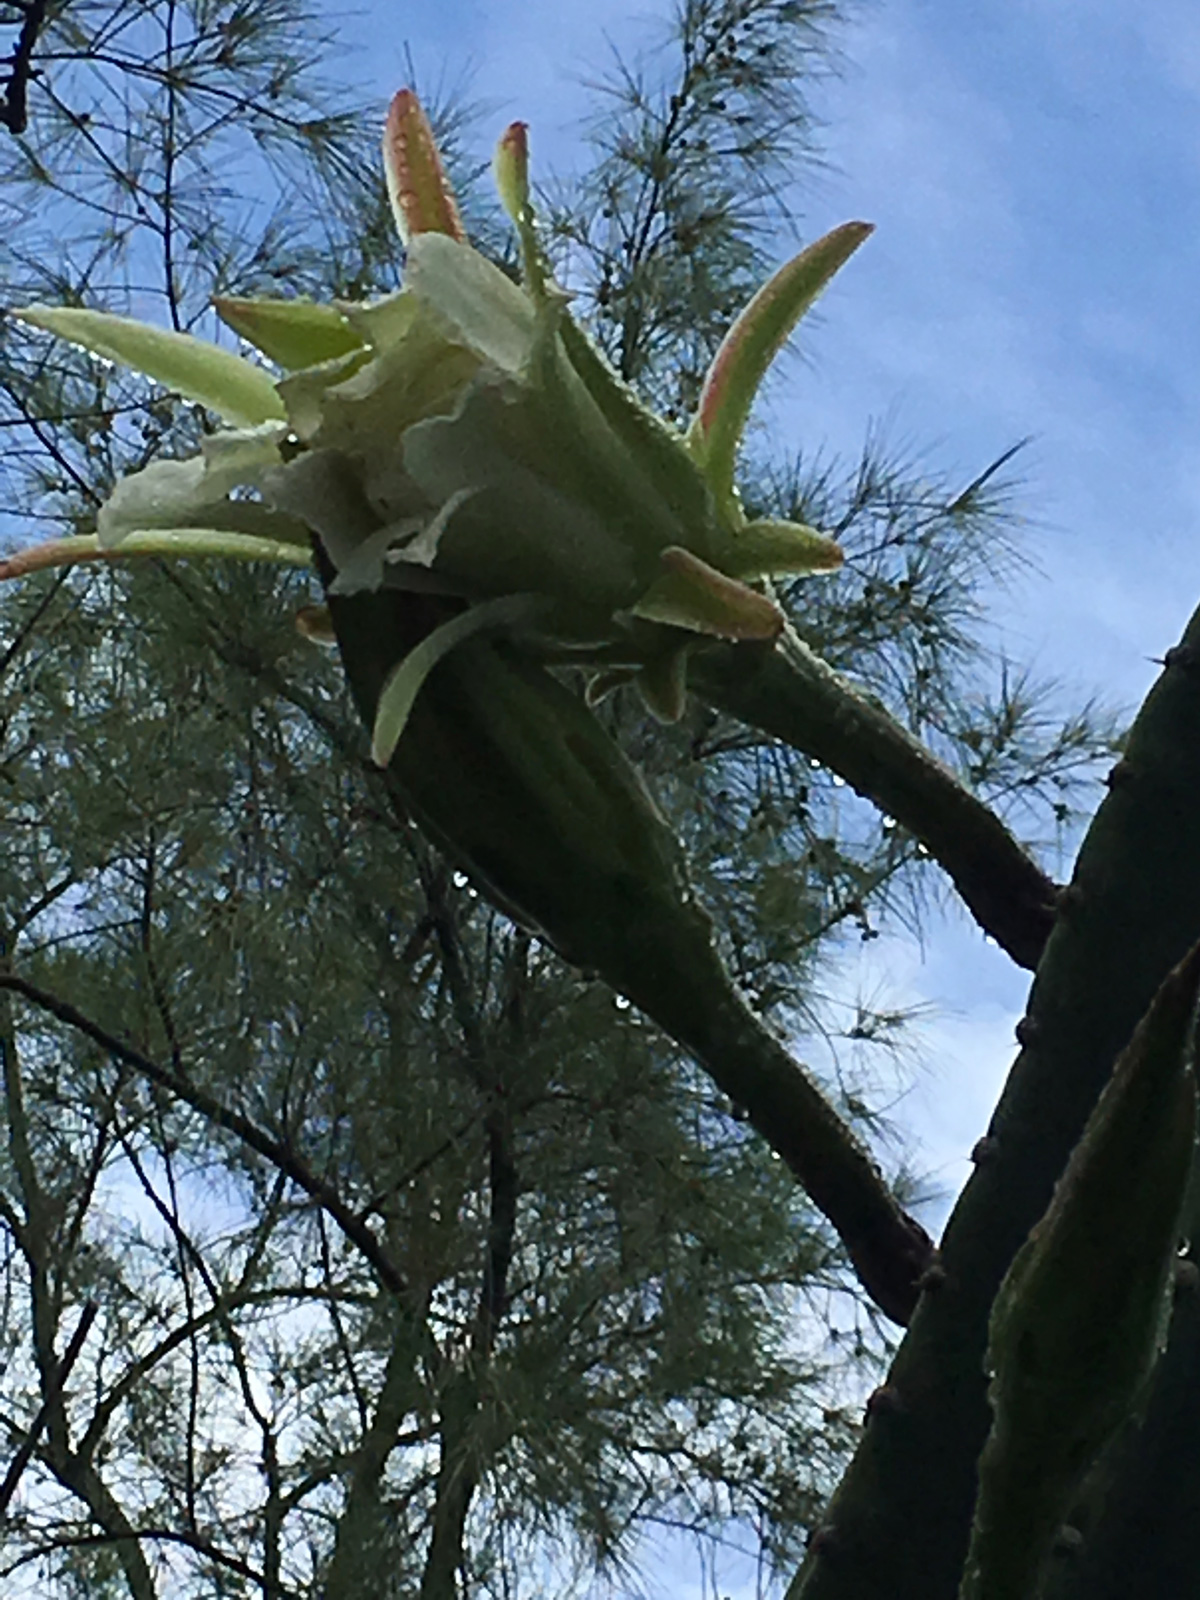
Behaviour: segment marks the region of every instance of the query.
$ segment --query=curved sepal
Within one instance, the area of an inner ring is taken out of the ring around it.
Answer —
[[[768,369],[799,320],[834,275],[873,230],[873,225],[852,221],[832,230],[778,270],[750,301],[727,332],[705,376],[697,411],[688,431],[688,443],[723,508],[731,512],[735,506],[734,475],[736,454],[755,397]]]
[[[128,317],[87,309],[32,305],[10,313],[17,319],[52,333],[102,358],[133,369],[212,411],[234,427],[248,427],[283,418],[286,413],[271,377],[265,370],[224,349],[186,334],[164,329]]]
[[[687,645],[664,653],[648,663],[637,673],[636,683],[644,704],[656,719],[667,724],[674,724],[682,718],[686,705]]]
[[[399,742],[418,694],[429,674],[445,655],[470,637],[499,628],[512,628],[530,620],[537,611],[537,601],[529,595],[511,595],[468,608],[433,630],[400,660],[386,679],[380,692],[372,733],[372,758],[379,767],[386,767]]]
[[[768,597],[717,571],[687,550],[674,546],[661,553],[662,574],[631,609],[632,616],[730,640],[768,640],[777,638],[784,626],[784,616]]]
[[[181,527],[169,529],[135,530],[126,535],[118,548],[105,547],[96,535],[75,536],[27,547],[0,561],[0,581],[24,577],[35,571],[66,567],[89,562],[111,562],[141,555],[177,559],[192,557],[232,559],[302,567],[312,566],[312,556],[307,544],[227,529],[204,527]]]
[[[841,568],[845,553],[833,539],[805,525],[774,519],[759,519],[747,523],[732,540],[730,565],[733,575],[744,578],[833,572]]]

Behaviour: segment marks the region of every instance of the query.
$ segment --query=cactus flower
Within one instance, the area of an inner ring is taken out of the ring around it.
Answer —
[[[780,634],[784,617],[760,581],[773,575],[834,570],[842,556],[835,542],[802,524],[746,518],[733,482],[736,453],[757,387],[800,315],[871,230],[858,222],[839,227],[780,269],[738,318],[713,361],[692,426],[682,434],[644,407],[570,316],[568,295],[553,280],[539,247],[530,200],[525,126],[515,122],[499,141],[492,172],[520,239],[524,273],[518,284],[468,243],[431,131],[414,94],[403,90],[392,103],[383,144],[388,193],[407,250],[402,289],[370,303],[217,299],[223,320],[279,368],[281,374],[200,340],[100,312],[33,305],[18,317],[131,367],[204,404],[227,422],[192,460],[156,462],[121,481],[99,514],[96,539],[55,544],[84,558],[148,550],[204,552],[296,561],[315,534],[337,567],[336,593],[395,587],[455,597],[463,609],[399,666],[380,700],[374,753],[386,762],[428,671],[465,637],[483,629],[515,637],[533,654],[595,668],[597,687],[632,675],[659,716],[678,717],[685,699],[687,651],[704,638],[769,640]]]
[[[738,319],[713,363],[692,427],[680,434],[641,405],[575,323],[542,255],[531,210],[525,126],[513,123],[497,148],[493,175],[519,236],[524,271],[519,285],[469,246],[430,131],[414,96],[402,92],[391,105],[383,147],[388,191],[408,253],[402,290],[370,304],[218,299],[219,315],[281,370],[280,374],[203,341],[88,310],[29,307],[24,319],[143,372],[214,411],[225,423],[191,460],[156,462],[120,482],[99,514],[97,534],[37,548],[0,563],[0,577],[73,560],[204,553],[315,565],[329,606],[303,608],[297,623],[313,639],[332,629],[351,691],[410,814],[497,906],[613,985],[696,1057],[775,1149],[840,1233],[864,1286],[890,1318],[908,1320],[932,1248],[851,1131],[740,993],[719,952],[708,913],[689,888],[683,849],[620,746],[544,664],[568,659],[595,669],[594,687],[632,675],[659,716],[678,716],[685,700],[688,650],[704,638],[773,640],[785,620],[760,580],[776,573],[832,570],[842,559],[836,544],[803,525],[746,518],[733,485],[736,451],[757,385],[796,319],[869,230],[856,223],[835,231],[780,271]]]

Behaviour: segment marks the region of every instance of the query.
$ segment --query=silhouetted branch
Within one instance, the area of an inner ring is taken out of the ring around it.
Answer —
[[[325,1211],[374,1268],[384,1286],[398,1295],[406,1289],[406,1280],[370,1230],[328,1183],[316,1176],[296,1154],[243,1115],[227,1107],[202,1088],[151,1059],[113,1035],[65,1001],[16,976],[0,973],[0,989],[9,989],[84,1034],[148,1080],[167,1090],[215,1125],[225,1128],[281,1171]]]
[[[16,45],[10,58],[8,81],[0,101],[0,119],[14,136],[24,134],[27,124],[27,89],[32,70],[33,50],[46,17],[47,0],[9,0],[13,7],[23,18]]]
[[[68,1377],[81,1352],[88,1333],[98,1313],[98,1305],[89,1300],[84,1306],[79,1322],[63,1356],[48,1385],[44,1397],[25,1438],[15,1455],[0,1490],[0,1523],[7,1515],[7,1511],[22,1475],[31,1457],[54,1404],[61,1397]]]

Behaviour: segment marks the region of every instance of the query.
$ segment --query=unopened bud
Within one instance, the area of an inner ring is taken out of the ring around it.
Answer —
[[[528,171],[528,131],[526,122],[515,121],[511,123],[497,144],[493,158],[493,178],[503,206],[514,223],[520,225],[528,204],[529,194]]]
[[[429,124],[415,93],[405,88],[394,96],[389,109],[383,142],[383,156],[388,193],[397,226],[403,242],[420,233],[439,232],[465,242],[466,233]]]

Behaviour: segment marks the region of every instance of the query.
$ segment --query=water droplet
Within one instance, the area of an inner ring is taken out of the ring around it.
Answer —
[[[837,775],[834,775],[832,780],[834,787],[845,787],[845,779]]]
[[[614,1001],[615,1007],[619,1010],[623,1011],[630,1008],[631,1002],[623,995],[616,995]]]
[[[460,889],[466,887],[468,883],[468,879],[466,874],[460,871],[454,871],[452,881],[455,888]]]

